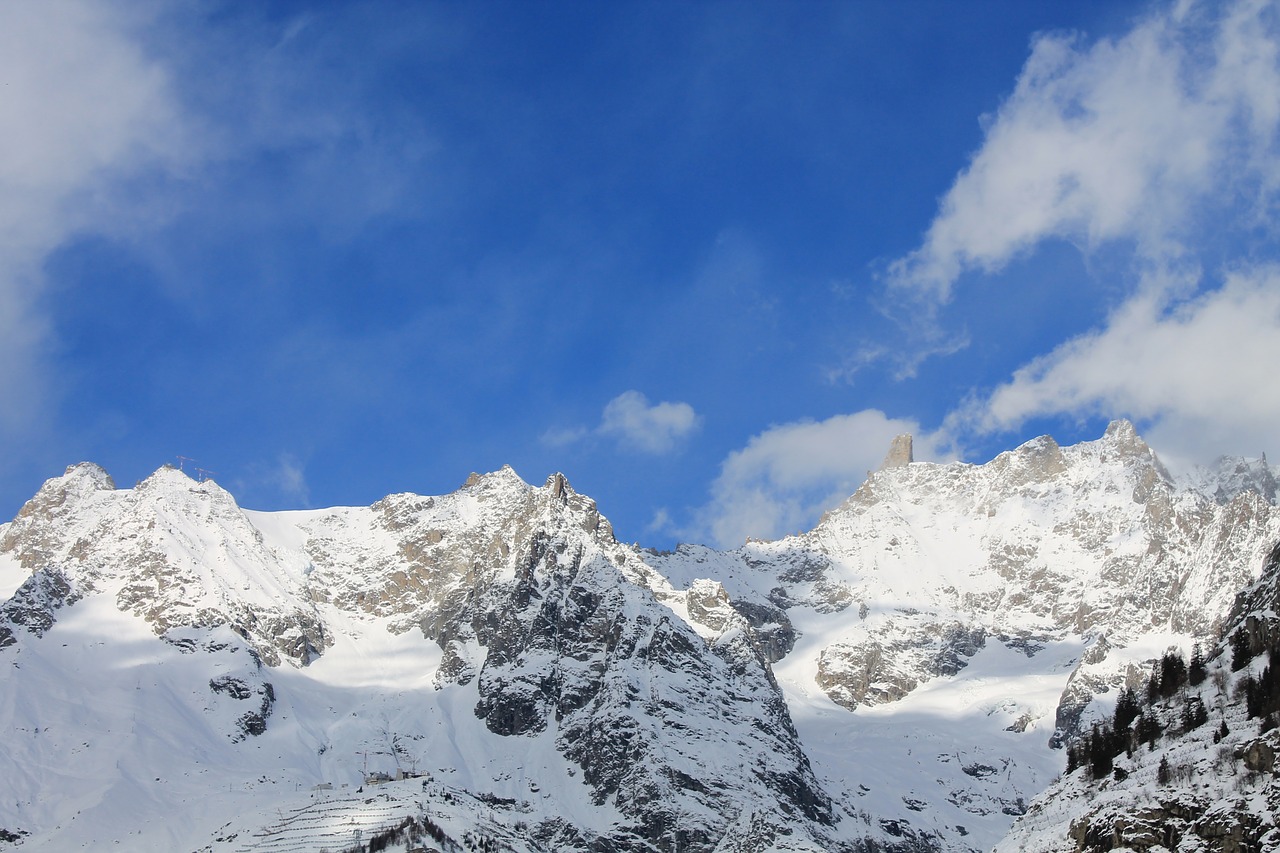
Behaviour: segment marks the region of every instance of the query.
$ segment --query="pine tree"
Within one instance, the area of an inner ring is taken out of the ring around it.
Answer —
[[[1187,672],[1188,682],[1193,686],[1201,685],[1207,676],[1207,668],[1200,643],[1196,643],[1193,647],[1192,655]]]
[[[1248,637],[1242,627],[1231,635],[1230,644],[1232,655],[1231,668],[1233,672],[1241,670],[1249,664],[1253,657]]]
[[[1154,715],[1149,711],[1142,714],[1138,719],[1135,733],[1139,742],[1146,742],[1150,750],[1154,750],[1156,740],[1162,735],[1162,727]]]
[[[1128,730],[1132,722],[1140,716],[1141,710],[1135,692],[1130,688],[1126,687],[1118,696],[1114,716],[1114,729],[1118,733]]]
[[[1244,678],[1240,686],[1240,690],[1245,694],[1246,700],[1246,709],[1248,718],[1253,718],[1261,715],[1261,711],[1260,692],[1257,681],[1251,674],[1247,674]]]
[[[1160,696],[1160,685],[1158,672],[1158,668],[1154,670],[1147,683],[1146,692],[1147,704],[1154,704]]]
[[[1099,781],[1112,773],[1114,753],[1112,752],[1111,735],[1109,728],[1095,723],[1090,738],[1090,766],[1092,778]]]
[[[1168,785],[1171,778],[1171,774],[1167,756],[1162,756],[1161,760],[1158,767],[1158,773],[1157,777],[1159,785]]]
[[[1187,675],[1186,665],[1181,655],[1173,651],[1165,653],[1160,662],[1159,693],[1164,698],[1171,698],[1185,684]]]

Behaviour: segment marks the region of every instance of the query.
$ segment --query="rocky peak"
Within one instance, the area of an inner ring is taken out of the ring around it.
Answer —
[[[1102,439],[1110,441],[1118,445],[1128,445],[1146,447],[1132,422],[1127,419],[1117,419],[1109,422]]]
[[[110,475],[100,466],[91,462],[83,462],[68,466],[61,480],[68,483],[73,482],[81,483],[95,490],[114,490],[116,486]]]
[[[38,515],[48,517],[60,514],[63,506],[100,491],[115,490],[114,481],[104,469],[94,463],[82,462],[68,467],[62,476],[47,480],[33,498],[26,502],[18,514],[19,519]]]
[[[1101,439],[1094,443],[1100,459],[1104,461],[1122,460],[1153,464],[1166,480],[1171,479],[1149,445],[1140,437],[1132,423],[1124,418],[1110,422]]]
[[[100,494],[112,492],[115,488],[114,482],[104,469],[92,463],[84,462],[68,467],[62,476],[47,480],[33,497],[25,503],[14,520],[3,528],[3,536],[0,540],[0,553],[12,553],[22,566],[28,569],[35,569],[45,564],[60,547],[66,528],[81,510],[82,505]]]
[[[572,489],[564,475],[558,472],[549,476],[545,485],[551,492],[552,497],[559,498],[565,496],[566,492],[572,492]]]
[[[914,462],[913,449],[913,436],[909,434],[902,434],[895,437],[892,441],[888,452],[879,470],[904,467]]]
[[[1045,435],[1026,442],[1014,450],[1001,453],[990,463],[995,481],[1005,488],[1022,486],[1031,483],[1044,483],[1065,472],[1068,466],[1067,460],[1057,442],[1051,436]]]
[[[496,471],[483,474],[472,472],[463,484],[462,490],[484,494],[506,491],[514,491],[521,492],[528,491],[531,487],[523,481],[510,465],[504,465]]]

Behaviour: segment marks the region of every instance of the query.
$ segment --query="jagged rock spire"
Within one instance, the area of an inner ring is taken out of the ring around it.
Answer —
[[[913,436],[909,434],[902,434],[895,437],[892,442],[889,450],[879,470],[902,467],[906,466],[914,461],[913,452]]]

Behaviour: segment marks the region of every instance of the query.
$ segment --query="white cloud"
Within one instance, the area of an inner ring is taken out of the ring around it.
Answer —
[[[652,405],[644,394],[635,390],[628,390],[608,402],[603,410],[600,424],[594,430],[581,427],[548,430],[541,437],[543,443],[552,446],[562,446],[578,442],[595,435],[613,439],[624,448],[654,455],[663,455],[671,452],[699,427],[700,420],[692,406],[683,402],[662,402]]]
[[[674,449],[679,441],[689,435],[697,428],[699,420],[692,406],[683,402],[662,402],[651,405],[645,395],[631,389],[619,395],[605,406],[599,430],[602,435],[614,437],[625,446],[647,453],[658,455],[667,453]]]
[[[1212,3],[1163,8],[1122,37],[1084,47],[1077,38],[1058,34],[1038,37],[1013,92],[990,121],[982,146],[948,192],[920,247],[889,266],[890,289],[928,305],[947,301],[958,277],[967,270],[994,271],[1047,238],[1065,238],[1089,246],[1116,239],[1131,240],[1147,258],[1171,257],[1194,229],[1203,204],[1226,205],[1244,191],[1265,199],[1276,186],[1275,137],[1280,115],[1280,69],[1276,66],[1275,3],[1245,0],[1224,10]]]
[[[29,432],[46,401],[48,379],[44,360],[50,326],[39,305],[43,283],[40,267],[45,256],[77,231],[115,228],[136,217],[118,197],[117,189],[146,171],[178,171],[193,156],[193,141],[172,95],[166,73],[141,52],[124,29],[125,18],[108,4],[59,0],[52,2],[17,2],[0,5],[0,149],[0,365],[1,429],[10,434]]]
[[[894,437],[904,433],[913,433],[916,460],[938,460],[947,455],[950,443],[944,433],[925,433],[914,420],[890,418],[878,410],[865,410],[852,414],[835,416],[823,421],[803,421],[775,426],[752,438],[745,448],[733,452],[722,462],[720,474],[713,484],[711,502],[697,513],[695,528],[684,533],[691,539],[709,538],[721,547],[737,547],[748,537],[773,538],[813,526],[822,513],[848,498],[869,473],[880,466]]]
[[[1119,308],[1102,329],[1067,342],[1022,368],[971,411],[953,416],[953,427],[968,419],[984,430],[1013,429],[1030,417],[1064,414],[1097,414],[1109,417],[1125,416],[1144,423],[1147,437],[1166,459],[1179,467],[1227,452],[1250,455],[1277,448],[1280,396],[1274,393],[1277,366],[1280,362],[1280,266],[1232,273],[1221,288],[1186,300],[1171,300],[1167,284],[1149,288]]]
[[[1268,392],[1270,368],[1280,356],[1280,275],[1277,271],[1273,221],[1280,171],[1280,10],[1275,0],[1239,0],[1222,4],[1188,2],[1158,6],[1122,37],[1090,43],[1062,34],[1039,36],[1010,97],[989,120],[983,144],[946,194],[920,246],[890,265],[888,298],[922,316],[923,352],[937,335],[937,308],[952,298],[963,273],[995,271],[1049,239],[1069,240],[1087,250],[1110,243],[1131,251],[1137,274],[1118,284],[1131,288],[1098,329],[1062,343],[1019,369],[993,392],[971,399],[951,413],[943,427],[954,435],[1015,429],[1032,417],[1132,417],[1164,457],[1175,464],[1204,461],[1222,452],[1255,454],[1266,449],[1280,417],[1280,398]],[[1229,274],[1202,277],[1199,267],[1232,247],[1240,248]]]

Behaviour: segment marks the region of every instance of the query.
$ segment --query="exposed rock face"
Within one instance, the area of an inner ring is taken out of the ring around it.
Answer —
[[[1248,851],[1269,849],[1274,837],[1274,828],[1243,808],[1240,802],[1211,802],[1204,798],[1169,798],[1159,800],[1153,805],[1128,811],[1100,812],[1074,823],[1070,829],[1070,837],[1080,853],[1100,853],[1120,849],[1143,853],[1177,849],[1188,840],[1205,853],[1244,853]]]
[[[914,624],[906,629],[897,624],[907,619],[888,620],[867,640],[857,643],[839,643],[826,647],[819,656],[817,683],[836,703],[851,710],[861,705],[874,705],[899,700],[916,688],[921,680],[931,677],[956,675],[986,643],[986,631],[979,627],[970,628],[958,623],[942,624],[927,622]]]
[[[688,597],[688,610],[703,624],[725,633],[711,644],[627,576],[628,556],[560,477],[531,492],[510,525],[527,525],[499,564],[511,568],[476,578],[461,606],[436,612],[428,628],[454,662],[443,676],[462,683],[475,678],[479,698],[474,711],[493,734],[525,738],[554,728],[556,748],[579,766],[596,805],[616,808],[627,820],[594,845],[599,850],[632,850],[646,844],[658,850],[711,850],[729,830],[723,816],[736,813],[744,788],[753,791],[751,802],[775,804],[774,817],[761,808],[756,819],[779,829],[791,823],[821,827],[833,823],[830,800],[812,774],[782,698],[746,628],[718,583],[697,584]],[[689,722],[714,708],[715,724]]]
[[[902,434],[894,438],[887,454],[879,470],[883,470],[895,468],[904,467],[914,462],[913,449],[913,437],[909,434]]]
[[[79,598],[66,575],[56,568],[36,570],[0,608],[0,649],[16,643],[15,629],[20,626],[37,637],[41,637],[55,623],[57,610],[64,606],[72,604]]]
[[[1241,592],[1236,598],[1223,633],[1231,637],[1237,634],[1242,636],[1250,653],[1256,656],[1271,647],[1280,645],[1280,540],[1270,550],[1263,561],[1263,571],[1257,582]]]
[[[221,694],[239,702],[248,702],[251,707],[238,716],[236,720],[236,732],[230,735],[236,741],[242,740],[247,736],[259,736],[266,732],[267,720],[271,715],[275,700],[274,686],[269,682],[252,683],[249,679],[240,678],[230,675],[223,675],[209,680],[209,689],[216,694]]]

